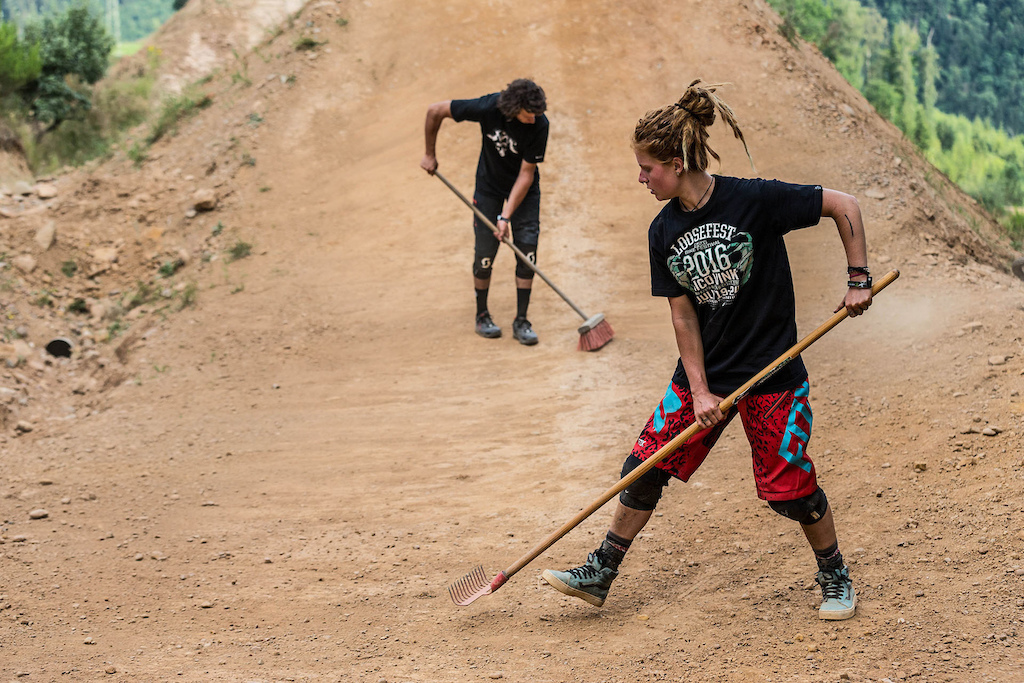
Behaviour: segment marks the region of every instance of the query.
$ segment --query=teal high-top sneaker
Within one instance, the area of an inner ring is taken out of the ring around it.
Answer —
[[[821,571],[817,573],[816,579],[822,590],[822,602],[819,608],[819,618],[825,620],[845,620],[854,616],[856,608],[856,597],[849,574],[848,568],[844,565],[841,569],[830,571]]]
[[[587,562],[579,567],[563,571],[544,570],[541,577],[557,590],[567,595],[579,598],[591,604],[599,607],[603,605],[613,580],[617,577],[618,572],[608,567],[603,566],[596,552],[592,552],[588,556]]]

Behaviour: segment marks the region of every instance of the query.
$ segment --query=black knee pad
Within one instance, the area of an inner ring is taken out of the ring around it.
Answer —
[[[472,272],[474,277],[480,279],[488,280],[491,276],[493,263],[493,257],[488,257],[478,257],[474,259]]]
[[[814,493],[799,499],[787,501],[769,501],[769,505],[774,511],[783,516],[805,525],[813,525],[822,519],[828,506],[828,502],[824,491],[819,487]]]
[[[632,509],[645,511],[654,510],[671,476],[665,471],[655,467],[650,469],[620,493],[619,499],[622,504]],[[630,455],[624,463],[620,476],[621,478],[626,476],[643,462],[634,456]]]
[[[530,266],[526,264],[517,255],[517,260],[515,274],[517,278],[524,279],[533,279],[535,272]],[[515,245],[526,255],[530,262],[536,265],[536,257],[537,245],[522,244],[524,245]]]

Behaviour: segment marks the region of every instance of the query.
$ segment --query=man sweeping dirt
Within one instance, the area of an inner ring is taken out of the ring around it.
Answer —
[[[538,85],[528,79],[515,79],[503,91],[472,99],[458,99],[434,103],[428,108],[425,125],[425,153],[420,166],[432,175],[437,169],[436,146],[437,135],[444,118],[480,122],[482,142],[477,169],[474,203],[498,228],[497,236],[479,218],[474,218],[475,246],[472,270],[476,295],[475,332],[484,338],[499,338],[501,334],[488,309],[488,297],[492,267],[501,241],[511,232],[513,243],[535,264],[540,227],[540,191],[538,165],[544,160],[549,126],[546,116],[546,95]],[[525,345],[535,345],[539,340],[527,317],[534,271],[517,258],[515,277],[517,292],[517,313],[512,326],[515,339]]]
[[[848,194],[816,186],[712,175],[707,170],[709,157],[719,158],[706,142],[717,112],[742,142],[743,137],[730,108],[716,96],[716,86],[707,85],[695,80],[677,102],[646,114],[634,128],[633,147],[640,170],[639,179],[659,201],[669,200],[651,225],[648,233],[653,295],[667,297],[680,358],[666,394],[637,440],[621,471],[623,478],[688,427],[698,422],[703,429],[622,491],[607,537],[582,566],[566,571],[545,570],[542,577],[557,590],[601,607],[627,549],[651,516],[667,484],[674,477],[686,482],[702,463],[728,423],[739,413],[751,449],[757,493],[774,511],[800,524],[816,558],[822,595],[819,617],[835,621],[855,616],[856,600],[851,579],[840,552],[830,504],[817,482],[814,465],[806,452],[812,424],[807,370],[799,357],[775,371],[723,415],[719,398],[733,392],[797,341],[793,282],[783,237],[789,231],[815,225],[826,215],[837,225],[848,264],[845,295],[836,312],[845,307],[851,317],[865,313],[872,299],[863,222],[857,200]]]

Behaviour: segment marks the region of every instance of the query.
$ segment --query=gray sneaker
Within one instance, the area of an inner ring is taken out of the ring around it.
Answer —
[[[501,329],[493,321],[489,312],[484,312],[476,315],[475,330],[478,335],[487,338],[499,338],[501,335]]]
[[[841,569],[832,571],[821,571],[817,573],[816,579],[822,590],[822,602],[819,608],[819,618],[823,620],[845,620],[853,617],[856,609],[856,597],[849,574],[848,568],[844,565]]]
[[[513,332],[515,339],[524,345],[534,345],[538,343],[538,336],[532,329],[531,323],[524,317],[516,317],[513,322]]]
[[[579,598],[591,604],[599,607],[603,605],[613,580],[617,577],[618,572],[602,565],[596,553],[592,552],[588,556],[587,562],[582,566],[565,571],[544,570],[541,577],[555,589],[567,595]]]

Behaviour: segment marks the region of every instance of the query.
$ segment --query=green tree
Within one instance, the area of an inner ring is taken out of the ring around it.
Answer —
[[[931,41],[933,34],[929,34],[926,45],[920,50],[919,57],[922,104],[915,141],[919,148],[926,151],[932,150],[938,143],[935,118],[936,104],[938,98],[936,83],[938,76],[938,64],[939,56]]]
[[[16,25],[9,23],[0,23],[0,98],[5,98],[37,79],[41,72],[42,63],[37,45],[22,41],[18,37],[18,31]]]
[[[920,46],[920,37],[914,29],[903,21],[893,26],[892,43],[893,64],[895,71],[895,84],[899,91],[901,100],[898,115],[894,121],[911,140],[916,139],[920,105],[917,94],[917,70],[915,64],[915,56]]]
[[[833,0],[827,4],[829,14],[828,25],[819,45],[823,54],[830,59],[842,75],[859,90],[863,90],[867,77],[867,66],[871,58],[886,47],[886,21],[875,9],[865,7],[855,0]]]
[[[77,4],[60,15],[47,17],[40,22],[29,25],[25,30],[26,40],[38,43],[42,65],[41,75],[27,94],[29,105],[37,124],[36,135],[38,139],[64,121],[79,116],[91,107],[91,89],[86,86],[96,83],[106,73],[110,54],[114,45],[101,20],[84,4]]]

